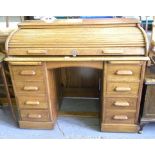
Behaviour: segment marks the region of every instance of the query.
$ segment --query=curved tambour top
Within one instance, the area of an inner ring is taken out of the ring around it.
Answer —
[[[49,23],[42,21],[27,21],[22,23],[18,25],[19,29],[15,32],[10,35],[6,43],[6,50],[8,55],[147,55],[147,38],[145,33],[139,24],[139,21],[135,19],[128,19],[124,18],[120,19],[114,18],[116,19],[84,19],[86,20],[79,19],[61,20],[57,20],[51,23]]]

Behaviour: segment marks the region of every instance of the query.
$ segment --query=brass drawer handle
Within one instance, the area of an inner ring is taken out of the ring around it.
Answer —
[[[101,53],[106,54],[120,54],[124,53],[124,50],[119,50],[109,49],[105,49],[101,51],[103,52]]]
[[[35,75],[37,73],[33,70],[24,70],[20,72],[20,75]]]
[[[128,116],[124,115],[114,115],[113,118],[115,120],[128,120]]]
[[[131,88],[129,87],[117,87],[116,86],[115,91],[120,92],[126,92],[131,91]]]
[[[117,101],[112,105],[120,107],[129,107],[130,104],[128,102],[124,101]]]
[[[37,54],[41,54],[42,55],[47,54],[47,50],[29,50],[28,49],[27,54],[33,54],[33,55]]]
[[[37,91],[39,88],[35,86],[24,86],[23,90],[28,91]]]
[[[41,103],[38,101],[26,101],[25,104],[28,105],[39,105]]]
[[[134,73],[130,70],[119,70],[115,72],[117,73],[115,74],[120,75],[132,75]]]
[[[28,118],[39,119],[42,117],[40,114],[28,114]]]

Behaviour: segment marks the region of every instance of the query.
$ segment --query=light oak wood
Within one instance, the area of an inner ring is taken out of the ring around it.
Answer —
[[[114,115],[113,118],[115,120],[128,120],[128,116],[124,115]]]
[[[130,70],[119,70],[115,73],[118,75],[133,75],[133,72]]]
[[[16,66],[16,64],[14,67],[14,64],[11,68],[14,78],[16,81],[22,81],[20,80],[24,81],[22,80],[27,81],[42,81],[44,78],[43,74],[44,70],[44,67],[42,66],[18,66],[20,65]]]
[[[35,75],[37,73],[33,70],[22,70],[20,73],[20,75]]]
[[[25,104],[28,105],[39,105],[41,103],[38,101],[26,101]]]
[[[123,54],[124,52],[124,50],[119,49],[121,50],[112,49],[110,50],[103,50],[102,52],[105,54]]]
[[[47,110],[20,110],[21,120],[24,121],[50,121],[50,119],[49,114]]]
[[[114,124],[134,124],[135,120],[136,112],[126,110],[122,111],[114,110],[107,110],[106,113],[105,123]]]
[[[64,48],[58,48],[54,47],[56,48],[36,48],[32,50],[29,49],[31,48],[10,48],[9,51],[9,55],[30,55],[43,55],[60,56],[65,56],[63,55],[73,56],[73,55],[72,51],[75,50],[77,51],[77,55],[84,56],[90,56],[90,52],[92,56],[113,55],[144,55],[145,51],[143,47],[113,47],[95,48],[73,48],[75,47],[69,48],[70,47]],[[28,53],[29,50],[34,52],[30,52]],[[120,52],[117,52],[115,51],[119,51]],[[39,52],[42,51],[41,53]]]
[[[118,124],[120,125],[116,124],[103,124],[102,122],[101,127],[101,131],[110,132],[138,132],[140,128],[139,127],[138,125],[132,124]]]
[[[18,95],[17,97],[18,103],[17,103],[20,109],[47,109],[48,107],[48,103],[47,96],[43,94],[38,94],[40,95],[34,94],[36,95],[27,95],[29,96],[25,95]]]
[[[42,54],[40,55],[45,54],[47,53],[47,50],[38,50],[34,49],[36,50],[29,50],[28,49],[27,54],[34,55],[40,54],[38,55]]]
[[[36,86],[25,86],[24,85],[23,90],[28,91],[38,91],[39,88]]]
[[[131,91],[131,88],[129,87],[116,87],[114,90],[117,92],[127,92]]]
[[[19,123],[19,127],[21,128],[32,129],[53,129],[54,125],[54,123],[52,122],[40,122],[42,121],[38,122],[32,121],[34,122],[30,121],[21,121],[20,119]]]
[[[32,65],[41,65],[43,63],[39,62],[9,62],[10,65],[15,65],[19,66],[17,65],[21,66],[19,65],[25,66],[30,65],[34,66]]]
[[[28,118],[32,119],[30,118],[34,119],[38,119],[42,118],[42,115],[38,114],[28,114]]]
[[[33,82],[35,81],[31,82],[27,82],[29,81],[25,82],[23,80],[23,82],[21,81],[19,82],[15,82],[15,88],[17,93],[21,93],[32,94],[36,95],[34,94],[39,93],[44,94],[46,93],[46,89],[45,82],[41,81],[43,82],[35,82],[37,81]]]
[[[116,83],[110,82],[111,83],[107,83],[107,89],[106,93],[107,91],[107,96],[111,95],[112,96],[124,97],[122,96],[126,97],[130,97],[128,96],[133,97],[133,96],[137,97],[138,95],[139,87],[139,83],[131,83],[115,82]]]
[[[124,109],[128,110],[132,110],[135,111],[137,106],[137,98],[121,97],[106,97],[105,100],[105,104],[104,102],[105,106],[105,109],[113,109],[117,110],[117,109],[121,111],[122,110],[126,110]]]
[[[116,101],[114,104],[114,106],[121,107],[129,107],[131,105],[126,101]]]
[[[75,62],[73,61],[83,62],[81,61],[87,62],[92,61],[90,62],[96,61],[94,62],[99,61],[109,61],[111,64],[111,61],[115,61],[115,63],[119,63],[120,64],[120,61],[124,61],[121,63],[126,63],[128,64],[131,60],[131,63],[137,63],[137,61],[146,61],[150,60],[149,57],[145,56],[147,57],[139,57],[141,56],[137,57],[135,57],[131,56],[133,57],[127,56],[129,57],[121,56],[123,57],[114,56],[116,57],[112,56],[110,57],[106,56],[102,57],[104,56],[96,57],[70,57],[67,56],[63,57],[8,57],[3,60],[8,61],[9,61],[10,64],[15,65],[41,65],[41,62],[51,62],[51,61],[53,62],[57,61],[55,62],[62,62],[60,61],[66,62],[64,61],[68,62],[72,61]],[[38,62],[39,60],[40,62]],[[119,62],[117,62],[118,60]]]
[[[68,95],[72,92],[77,93],[77,96],[89,89],[91,93],[87,93],[95,96],[100,97],[101,105],[101,130],[110,131],[117,131],[136,132],[138,128],[138,121],[141,93],[143,84],[145,67],[145,61],[149,60],[147,48],[148,44],[145,32],[141,28],[137,20],[125,19],[114,19],[108,20],[101,19],[103,20],[57,20],[52,23],[48,23],[35,21],[21,24],[19,29],[9,39],[6,46],[8,57],[4,60],[9,62],[13,85],[20,115],[20,121],[21,127],[34,127],[38,128],[40,121],[42,127],[50,127],[45,122],[50,122],[50,125],[56,121],[58,115],[59,103],[66,92]],[[86,71],[84,80],[83,81],[79,78],[83,71]],[[93,73],[94,78],[90,80],[85,76],[92,75],[89,73]],[[28,91],[23,91],[24,86],[28,87]],[[75,74],[72,69],[74,69],[79,72]],[[21,73],[23,70],[26,75],[22,76]],[[36,88],[37,86],[38,90],[33,91],[32,88]],[[89,67],[89,72],[85,70]],[[37,95],[41,97],[32,96],[34,95]]]

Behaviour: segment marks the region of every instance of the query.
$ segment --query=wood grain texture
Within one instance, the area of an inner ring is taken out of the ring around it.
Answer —
[[[148,45],[146,34],[140,26],[138,20],[124,19],[103,19],[99,20],[57,20],[52,23],[38,22],[38,21],[22,23],[17,31],[9,37],[6,47],[8,56],[5,60],[9,62],[15,92],[19,107],[19,112],[21,116],[20,121],[21,127],[50,127],[42,122],[51,122],[50,126],[56,121],[59,108],[59,104],[63,96],[67,96],[70,94],[74,96],[86,95],[85,91],[88,91],[87,96],[100,97],[101,107],[101,131],[112,131],[137,132],[138,128],[138,120],[141,95],[144,77],[145,65],[146,65],[145,61],[149,60],[147,51]],[[25,92],[23,89],[25,87],[31,89],[37,86],[38,90]],[[37,91],[40,97],[35,97]],[[30,97],[29,99],[22,96],[26,95]],[[22,78],[22,73],[25,76]],[[41,122],[40,126],[37,124]]]

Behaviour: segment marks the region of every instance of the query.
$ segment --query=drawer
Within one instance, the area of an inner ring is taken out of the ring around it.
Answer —
[[[73,47],[71,48],[37,48],[30,49],[32,48],[15,48],[9,49],[9,55],[54,55],[52,56],[59,55],[66,55],[71,56],[75,54],[76,55],[144,55],[145,51],[146,50],[142,47],[116,47],[98,48],[94,47],[90,48],[76,48]]]
[[[11,70],[13,75],[14,80],[17,81],[40,81],[44,79],[44,73],[43,68],[44,70],[43,66],[11,66]]]
[[[27,108],[31,109],[35,109],[39,108],[46,109],[48,108],[48,103],[47,96],[45,95],[39,94],[37,95],[32,95],[34,96],[28,95],[30,96],[22,95],[17,95],[17,97],[19,108],[24,109],[24,108],[27,109],[25,108],[29,109]]]
[[[107,70],[107,80],[110,81],[120,81],[124,82],[122,81],[129,82],[139,82],[141,77],[140,78],[141,74],[141,65],[139,64],[131,65],[133,64],[128,65],[124,64],[117,65],[119,64],[115,65],[117,64],[109,64]]]
[[[105,116],[105,123],[112,123],[116,124],[114,123],[123,124],[131,124],[135,123],[136,113],[137,112],[124,111],[126,110],[122,111],[117,110],[119,111],[113,110],[107,110]]]
[[[110,110],[111,109],[116,110],[114,109],[118,110],[116,109],[123,110],[132,110],[136,111],[137,102],[137,98],[127,98],[117,97],[113,98],[111,97],[109,98],[105,98],[105,103],[104,101],[105,108]]]
[[[22,121],[49,121],[50,119],[49,112],[46,110],[20,110],[21,118]]]
[[[131,96],[131,97],[135,96],[136,97],[138,96],[139,88],[139,83],[129,83],[125,82],[127,83],[119,82],[115,82],[117,83],[112,82],[108,82],[107,85],[106,94],[112,96],[112,95],[120,97],[127,96],[125,97]]]
[[[30,82],[15,82],[15,87],[16,93],[21,93],[28,94],[32,95],[32,94],[34,95],[41,93],[45,94],[46,93],[46,89],[45,84],[43,81],[40,81],[36,82],[32,81]]]

